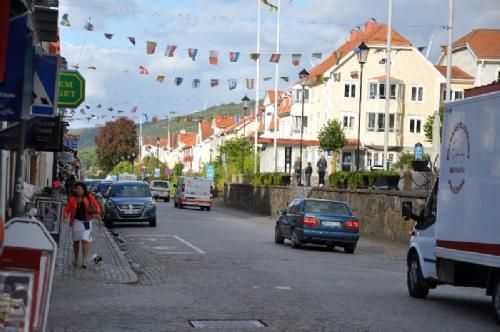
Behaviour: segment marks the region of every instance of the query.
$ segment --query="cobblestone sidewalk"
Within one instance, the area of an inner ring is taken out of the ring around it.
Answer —
[[[73,279],[83,279],[88,281],[93,280],[101,282],[114,283],[136,283],[138,280],[137,275],[133,272],[127,259],[121,251],[103,224],[98,225],[94,225],[93,234],[94,241],[91,246],[89,258],[96,254],[103,258],[102,262],[97,265],[91,259],[88,265],[88,269],[81,269],[81,260],[79,267],[73,267],[73,253],[71,229],[67,223],[63,223],[61,229],[58,252],[56,263],[55,279]]]

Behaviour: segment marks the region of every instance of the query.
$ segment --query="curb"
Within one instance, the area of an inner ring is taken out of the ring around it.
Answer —
[[[119,281],[116,283],[125,284],[135,284],[138,282],[138,278],[137,274],[133,271],[128,260],[124,254],[122,252],[111,235],[109,230],[106,228],[103,233],[106,238],[110,243],[112,247],[119,259],[121,264],[123,267],[125,271],[128,276],[129,280],[125,281]]]

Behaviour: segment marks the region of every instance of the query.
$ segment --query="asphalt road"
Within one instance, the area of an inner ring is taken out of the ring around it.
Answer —
[[[61,281],[54,290],[49,323],[55,330],[78,331],[188,331],[204,330],[190,326],[189,320],[258,320],[268,327],[248,329],[221,328],[217,331],[420,331],[497,331],[498,327],[490,314],[490,298],[485,296],[483,290],[448,287],[444,286],[432,291],[426,300],[417,300],[409,297],[406,288],[405,246],[362,239],[354,255],[345,254],[342,249],[331,251],[321,247],[310,247],[298,250],[292,249],[287,240],[283,246],[274,243],[274,224],[271,218],[257,216],[217,206],[210,212],[188,209],[175,209],[172,203],[158,202],[158,225],[155,229],[143,225],[114,228],[126,241],[124,248],[139,277],[139,282],[133,285],[99,284],[78,280]]]

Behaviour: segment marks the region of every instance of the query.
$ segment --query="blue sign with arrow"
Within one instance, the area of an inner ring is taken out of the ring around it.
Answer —
[[[47,116],[51,117],[54,116],[56,105],[56,100],[58,85],[58,56],[51,55],[35,56],[33,83],[33,100],[31,113],[36,116]]]
[[[206,169],[207,178],[212,179],[214,179],[215,173],[215,167],[212,165],[208,165],[207,164]]]

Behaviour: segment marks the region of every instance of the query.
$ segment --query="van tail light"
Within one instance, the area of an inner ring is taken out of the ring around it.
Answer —
[[[186,191],[185,190],[185,184],[182,184],[181,189],[182,192]]]
[[[318,220],[316,218],[307,216],[304,216],[303,220],[303,224],[304,226],[313,227],[317,227],[319,224]]]
[[[351,220],[349,221],[344,222],[343,227],[346,230],[352,231],[359,232],[359,221]]]

